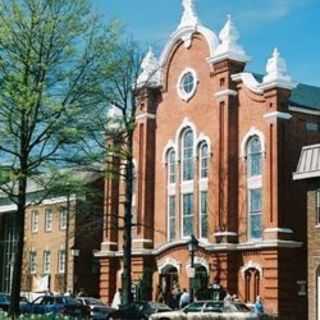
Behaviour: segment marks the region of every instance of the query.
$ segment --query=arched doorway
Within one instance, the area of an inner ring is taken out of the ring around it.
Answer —
[[[179,286],[179,280],[178,271],[176,267],[171,265],[168,265],[167,267],[163,269],[160,275],[160,290],[162,293],[164,297],[166,303],[168,299],[169,300],[171,294],[172,294],[173,290],[178,288]]]
[[[209,276],[206,268],[202,265],[196,265],[195,268],[195,277],[193,280],[193,286],[195,294],[198,300],[205,300],[209,298],[208,285],[209,280]]]
[[[261,283],[260,271],[254,268],[250,268],[246,270],[244,275],[245,279],[245,298],[246,302],[249,302],[254,303],[256,299],[257,296],[260,296],[260,281]]]

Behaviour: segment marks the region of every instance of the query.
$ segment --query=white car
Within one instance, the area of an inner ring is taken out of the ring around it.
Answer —
[[[227,302],[204,301],[195,302],[190,304],[183,309],[178,311],[166,312],[162,313],[154,314],[149,318],[152,320],[216,320],[214,319],[223,320],[236,320],[240,319],[247,320],[259,320],[259,316],[251,310],[245,305],[241,303]]]

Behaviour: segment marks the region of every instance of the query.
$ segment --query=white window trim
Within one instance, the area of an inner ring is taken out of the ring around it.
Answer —
[[[60,274],[64,274],[65,272],[65,265],[66,253],[64,249],[63,250],[59,250],[58,253],[58,273]],[[64,260],[63,266],[61,269],[62,264],[61,266],[61,257],[63,252],[64,254]]]
[[[175,201],[175,222],[177,222],[177,218],[176,205],[176,199],[175,195],[168,195],[167,200],[168,198],[167,209],[167,226],[168,224],[167,237],[168,241],[172,241],[176,240],[176,231],[175,233],[175,237],[172,239],[170,239],[170,229],[171,221],[170,223],[171,218],[170,213],[170,198],[173,197],[174,197]],[[175,227],[176,229],[176,226]]]
[[[51,251],[47,250],[46,249],[43,253],[43,274],[47,275],[51,273]],[[48,254],[49,259],[48,260],[48,266],[49,266],[47,270],[46,267],[46,260],[45,258]]]
[[[35,211],[32,211],[31,216],[31,232],[33,233],[37,233],[39,230],[39,212],[37,210],[33,210]],[[35,226],[35,221],[37,221],[36,225],[36,229]],[[36,219],[34,218],[37,217]]]
[[[252,242],[258,242],[262,240],[263,240],[263,224],[262,226],[261,233],[261,237],[257,238],[253,238],[251,235],[251,200],[250,195],[251,197],[251,191],[258,189],[262,190],[261,191],[261,197],[263,196],[262,194],[263,190],[261,186],[257,188],[246,189],[248,190],[248,208],[247,213],[248,221],[247,226],[248,224],[248,240]],[[260,216],[263,217],[263,202],[262,200],[261,207],[261,212]]]
[[[177,92],[180,99],[186,102],[188,102],[193,98],[197,91],[199,83],[199,80],[197,74],[195,70],[189,67],[185,69],[184,70],[180,75],[177,84]],[[194,85],[192,91],[189,93],[185,92],[182,87],[182,81],[183,77],[188,73],[191,73],[194,79]]]
[[[259,130],[254,127],[252,127],[246,134],[243,138],[241,144],[240,150],[240,154],[241,158],[245,159],[247,156],[247,145],[250,139],[254,136],[258,136],[260,140],[261,145],[261,149],[262,157],[265,153],[265,138],[263,133]]]
[[[180,168],[181,180],[182,184],[187,184],[194,181],[195,171],[195,141],[196,139],[194,131],[190,127],[186,127],[184,131],[182,133],[180,139],[180,149],[181,159]],[[192,165],[193,175],[192,179],[188,180],[184,180],[183,172],[184,170],[184,140],[185,136],[188,131],[190,131],[192,134],[193,141],[192,152]]]
[[[37,255],[36,251],[32,250],[31,249],[29,256],[30,272],[32,274],[36,274],[37,272]],[[35,260],[33,266],[31,256],[33,256]],[[34,265],[34,270],[33,268]]]
[[[59,217],[59,228],[61,231],[65,231],[67,228],[67,224],[68,214],[67,210],[69,209],[62,207],[60,208]],[[64,211],[65,213],[65,223],[63,226],[62,221],[62,216]]]
[[[53,226],[53,212],[51,208],[46,208],[45,211],[45,217],[44,221],[45,225],[45,232],[52,232]],[[49,214],[48,214],[50,211],[51,219],[50,228],[48,228],[48,222],[47,218]]]
[[[192,195],[192,219],[193,217],[192,223],[193,229],[194,227],[193,221],[194,219],[194,193],[188,192],[184,192],[186,193],[181,193],[181,210],[182,208],[181,215],[181,224],[180,228],[181,232],[181,238],[182,240],[186,239],[190,239],[190,235],[184,236],[184,217],[184,196],[187,195]]]
[[[208,235],[207,237],[203,237],[202,234],[202,205],[201,196],[202,192],[207,192],[207,220],[209,215],[208,212],[208,190],[206,189],[199,191],[199,224],[198,222],[199,228],[199,239],[202,241],[207,241],[208,239]]]

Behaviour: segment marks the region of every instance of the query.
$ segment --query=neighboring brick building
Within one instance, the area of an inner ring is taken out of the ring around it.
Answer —
[[[307,319],[307,298],[303,288],[307,278],[306,243],[305,187],[292,182],[292,173],[295,169],[301,146],[320,140],[320,88],[294,83],[288,74],[285,61],[276,49],[268,61],[266,76],[260,76],[245,71],[248,56],[238,43],[238,33],[230,17],[218,37],[198,20],[192,1],[183,0],[184,11],[180,25],[170,37],[158,62],[150,50],[143,63],[143,72],[138,80],[140,88],[134,154],[137,172],[135,202],[137,226],[133,243],[133,278],[135,282],[143,282],[150,292],[145,298],[155,298],[159,287],[167,293],[173,286],[188,287],[188,268],[190,261],[187,244],[192,233],[199,239],[199,248],[196,253],[196,274],[195,287],[199,289],[217,280],[232,294],[238,294],[242,300],[253,302],[258,294],[263,297],[266,310],[281,315],[281,319]],[[115,226],[118,222],[116,216],[123,214],[119,199],[119,183],[114,179],[106,180],[106,206],[104,239],[99,254],[101,267],[100,292],[102,298],[111,303],[116,287],[121,286],[122,257],[122,236]]]
[[[26,293],[38,293],[48,291],[55,293],[63,293],[67,291],[76,292],[83,291],[91,296],[99,296],[99,264],[93,253],[98,250],[102,239],[103,200],[103,190],[104,182],[100,175],[87,172],[74,172],[84,185],[83,194],[79,195],[72,194],[46,197],[40,204],[28,206],[25,219],[24,261],[23,268],[22,291]],[[29,183],[28,188],[28,201],[37,201],[44,195],[41,186]],[[0,211],[7,217],[14,216],[15,205],[5,204],[3,199],[0,207]],[[5,273],[6,269],[1,268],[0,274]],[[3,288],[9,292],[10,285]]]
[[[308,192],[307,193],[307,220],[308,242],[308,293],[309,315],[309,320],[320,320],[320,144],[307,146],[302,149],[302,150],[297,170],[294,176],[294,180],[306,180]]]

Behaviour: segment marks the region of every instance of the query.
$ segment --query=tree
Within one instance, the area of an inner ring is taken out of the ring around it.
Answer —
[[[100,19],[92,14],[88,0],[0,0],[0,7],[0,163],[0,190],[17,205],[16,216],[18,228],[17,250],[15,256],[10,312],[12,318],[19,313],[19,303],[23,249],[25,209],[28,204],[26,194],[27,185],[33,181],[43,185],[44,190],[49,190],[51,184],[55,179],[57,169],[78,155],[75,147],[85,134],[85,128],[82,124],[88,111],[102,103],[100,91],[103,74],[101,70],[105,65],[117,39],[116,28],[114,24],[107,26],[100,23]]]
[[[123,231],[123,276],[122,281],[123,303],[128,304],[132,302],[131,256],[132,252],[132,228],[136,226],[133,222],[133,211],[132,207],[133,193],[133,186],[135,178],[133,158],[134,140],[134,135],[136,127],[136,114],[142,87],[148,86],[159,86],[159,68],[151,50],[143,60],[143,53],[140,47],[132,40],[123,40],[110,58],[112,62],[104,69],[103,78],[108,80],[104,82],[103,95],[107,104],[102,106],[100,112],[87,117],[89,122],[85,126],[91,128],[89,139],[83,146],[81,160],[87,159],[86,166],[97,163],[99,159],[103,159],[103,169],[107,178],[121,180],[124,187],[123,193],[118,197],[124,200],[120,202],[124,209],[124,216],[114,218],[122,220],[122,225],[113,227]]]

